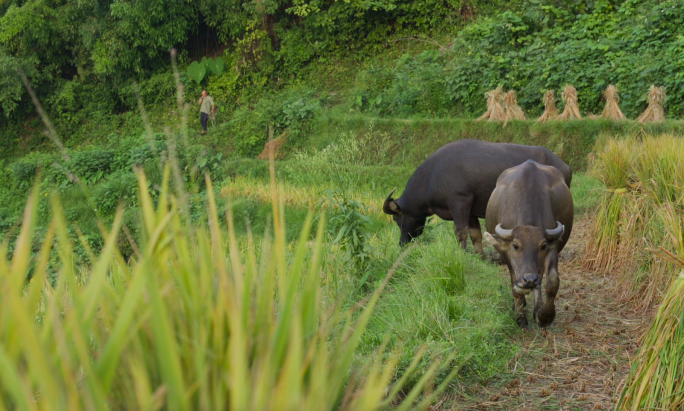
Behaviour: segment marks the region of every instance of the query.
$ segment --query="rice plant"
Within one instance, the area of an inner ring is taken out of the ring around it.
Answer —
[[[248,250],[239,250],[230,206],[226,210],[225,224],[221,223],[211,182],[207,176],[207,224],[192,225],[180,210],[180,202],[169,188],[169,166],[165,168],[157,203],[150,197],[144,173],[137,171],[142,241],[132,246],[136,254],[126,262],[117,248],[123,214],[120,208],[111,227],[100,226],[105,243],[101,250],[91,250],[93,265],[76,265],[59,198],[52,196],[52,221],[43,239],[34,238],[39,191],[37,187],[30,194],[13,254],[8,258],[8,243],[0,244],[0,366],[0,409],[51,410],[145,410],[234,409],[285,410],[380,409],[392,405],[403,409],[426,406],[459,370],[456,366],[436,388],[431,383],[435,370],[451,365],[449,357],[437,362],[407,391],[401,392],[404,383],[416,366],[409,367],[403,375],[395,375],[396,357],[378,349],[365,368],[354,368],[354,355],[382,290],[407,251],[399,259],[379,288],[362,303],[346,311],[322,298],[321,267],[324,226],[321,218],[312,247],[307,246],[313,219],[309,214],[291,255],[285,240],[282,202],[272,179],[273,230],[258,247],[248,231]],[[60,272],[53,286],[47,280],[48,265]]]
[[[684,316],[684,221],[680,212],[668,204],[661,213],[670,240],[675,252],[670,252],[662,247],[650,251],[659,257],[674,264],[681,271],[670,286],[643,341],[638,354],[634,360],[616,410],[675,410],[684,408],[684,324],[682,320]]]
[[[643,250],[647,247],[655,248],[666,241],[666,231],[662,211],[667,207],[682,207],[684,192],[684,140],[666,135],[660,137],[628,138],[621,140],[610,140],[598,151],[592,172],[604,185],[600,203],[594,219],[593,240],[588,242],[582,266],[589,269],[620,272],[620,280],[627,298],[635,298],[644,307],[656,302],[664,295],[671,281],[668,265]]]

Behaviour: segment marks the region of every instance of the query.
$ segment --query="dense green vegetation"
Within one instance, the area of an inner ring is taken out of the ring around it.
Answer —
[[[1,156],[21,154],[47,143],[40,124],[30,119],[33,108],[15,71],[22,66],[67,144],[72,147],[106,140],[113,132],[122,137],[140,134],[134,81],[139,85],[140,95],[155,125],[167,124],[177,110],[169,49],[177,47],[181,83],[191,110],[201,87],[207,88],[219,107],[215,139],[224,155],[253,156],[260,151],[272,125],[276,137],[287,130],[290,147],[304,147],[303,139],[321,134],[314,123],[351,114],[366,114],[372,117],[402,118],[473,117],[484,111],[483,91],[498,86],[518,91],[518,101],[531,117],[540,114],[542,92],[571,84],[577,88],[582,112],[601,112],[601,92],[611,83],[618,86],[622,110],[632,119],[646,107],[645,94],[650,84],[663,85],[668,93],[668,117],[677,118],[684,107],[680,69],[682,3],[675,1],[573,1],[539,0],[518,2],[484,1],[355,2],[239,3],[209,1],[171,2],[149,13],[145,2],[114,1],[107,4],[67,1],[56,3],[37,1],[5,1],[0,8],[0,81],[3,85],[0,101],[5,115],[0,117],[0,141],[8,148]],[[221,56],[225,66],[221,76],[208,73],[198,86],[185,72],[189,64],[207,56]],[[582,140],[593,138],[596,128],[582,129]],[[550,125],[552,136],[566,133]],[[191,115],[190,126],[198,128],[198,120]]]
[[[167,409],[172,410],[212,409],[309,410],[377,410],[391,404],[422,409],[434,401],[460,369],[449,352],[433,355],[429,365],[417,367],[423,356],[412,352],[412,361],[395,375],[399,359],[397,346],[388,352],[383,346],[366,353],[360,366],[355,356],[380,294],[409,250],[400,257],[362,307],[341,308],[336,287],[324,286],[341,278],[320,264],[329,256],[324,247],[324,220],[320,220],[311,248],[307,246],[313,219],[310,212],[303,225],[301,235],[291,251],[286,241],[282,209],[278,210],[278,193],[273,189],[272,234],[255,244],[251,236],[237,240],[229,207],[225,220],[219,216],[208,178],[207,219],[196,223],[184,217],[182,189],[172,181],[167,163],[156,202],[150,195],[144,173],[137,172],[141,235],[134,259],[124,260],[116,244],[122,225],[122,209],[118,210],[111,226],[101,228],[105,243],[89,265],[79,264],[68,234],[68,217],[63,213],[58,197],[51,195],[52,218],[46,235],[37,237],[35,230],[38,214],[39,186],[31,190],[21,231],[12,255],[5,260],[6,243],[0,244],[0,284],[5,291],[0,307],[3,314],[0,336],[0,404],[4,409],[87,410]],[[59,274],[55,280],[47,277],[48,270],[57,267]],[[33,242],[39,242],[39,253],[32,253]],[[435,373],[440,373],[440,384],[434,385]]]
[[[113,406],[136,408],[162,401],[153,392],[163,384],[197,390],[185,397],[192,405],[224,401],[219,380],[201,376],[204,369],[213,374],[228,364],[190,357],[187,333],[201,339],[201,325],[183,321],[199,298],[190,299],[189,272],[181,255],[196,253],[208,267],[222,263],[208,251],[223,245],[255,275],[276,272],[267,264],[250,266],[258,257],[267,260],[271,237],[278,240],[279,270],[299,264],[305,245],[323,248],[320,283],[293,274],[289,290],[303,281],[321,291],[317,321],[331,321],[317,338],[339,343],[341,319],[367,321],[338,368],[372,371],[383,356],[389,370],[375,381],[368,402],[379,405],[384,388],[406,374],[406,389],[429,387],[427,376],[448,382],[451,369],[430,365],[453,357],[461,378],[482,381],[496,377],[516,351],[509,337],[518,330],[510,318],[510,292],[499,268],[457,248],[450,223],[431,219],[424,234],[407,253],[385,287],[383,280],[400,254],[397,229],[381,211],[382,199],[395,186],[401,191],[415,167],[438,146],[462,138],[546,146],[575,169],[572,190],[577,215],[608,204],[597,180],[584,174],[598,149],[610,137],[684,134],[679,115],[684,109],[682,46],[684,6],[678,1],[441,0],[321,1],[146,1],[0,0],[0,231],[3,257],[16,256],[29,279],[26,297],[2,300],[32,316],[42,286],[36,329],[25,328],[27,342],[44,329],[41,316],[56,317],[70,300],[86,301],[65,315],[68,321],[80,318],[98,300],[96,336],[70,325],[68,337],[93,341],[92,351],[78,351],[55,366],[68,374],[53,381],[30,368],[30,377],[0,374],[14,401],[20,401],[18,393],[57,387],[99,355],[110,336],[111,320],[143,298],[120,284],[138,269],[142,281],[156,281],[142,263],[169,263],[163,252],[141,260],[151,235],[149,224],[164,224],[148,208],[170,217],[163,169],[170,164],[180,224],[206,242],[188,247],[176,232],[163,234],[173,243],[172,269],[165,278],[173,292],[164,291],[149,318],[144,315],[126,348],[125,370],[117,370],[114,390],[103,392],[117,363],[106,363],[88,376],[85,391],[68,391],[71,400],[107,395]],[[577,87],[581,111],[597,113],[601,110],[600,92],[609,84],[618,85],[622,110],[632,119],[645,108],[645,94],[650,84],[666,86],[668,120],[659,124],[595,120],[535,123],[544,90],[559,89],[567,83]],[[515,90],[529,120],[502,124],[471,121],[485,110],[484,91],[499,86]],[[274,169],[283,209],[274,213],[268,162],[254,159],[270,135],[287,139]],[[24,73],[51,118],[66,149],[59,152],[48,137],[18,74]],[[160,340],[160,333],[172,333],[179,352],[168,354],[193,370],[170,370],[150,360]],[[205,87],[217,102],[218,114],[207,135],[199,135],[196,98]],[[0,355],[4,365],[58,350],[58,338],[26,348],[10,345],[9,356]],[[317,240],[308,228],[310,211],[326,211],[326,229]],[[206,57],[221,57],[225,67],[196,77],[197,63]],[[294,329],[282,346],[308,356],[299,342],[301,330]],[[30,188],[37,187],[30,227],[22,214]],[[365,383],[339,374],[331,389],[356,388]],[[208,227],[236,237],[224,245],[205,233]],[[272,301],[259,294],[263,306],[297,301],[299,294]],[[230,212],[233,217],[217,223],[208,204],[214,202],[219,213]],[[20,290],[21,284],[4,276],[10,268],[1,265],[0,281]],[[326,397],[331,407],[356,405],[338,396]],[[153,320],[171,316],[172,329],[157,329]],[[219,332],[206,346],[211,351],[225,342]],[[357,302],[370,299],[374,309],[358,312]],[[147,175],[140,193],[135,169]],[[212,279],[208,271],[201,271],[204,291]],[[217,313],[231,308],[218,303],[207,307]],[[112,268],[97,265],[106,258],[117,260]],[[215,181],[215,188],[206,187],[205,172]],[[56,231],[59,238],[55,248],[48,240]],[[326,362],[326,353],[317,352],[315,361]],[[291,363],[280,356],[275,368]],[[273,217],[288,221],[274,228]],[[136,392],[125,382],[135,377]],[[21,238],[21,230],[31,230],[30,238]],[[229,276],[244,275],[234,266]],[[75,280],[80,287],[65,287]]]

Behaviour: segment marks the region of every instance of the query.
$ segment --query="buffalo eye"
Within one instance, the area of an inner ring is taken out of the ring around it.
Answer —
[[[517,244],[513,244],[513,249],[517,251],[518,249],[519,251],[519,246]]]
[[[541,246],[541,250],[544,251],[546,251],[547,247],[547,243],[543,243]]]

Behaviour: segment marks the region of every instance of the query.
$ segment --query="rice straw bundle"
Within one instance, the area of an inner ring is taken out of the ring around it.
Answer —
[[[487,91],[485,95],[487,99],[487,112],[480,117],[476,119],[476,121],[485,120],[485,119],[490,122],[493,121],[504,121],[505,117],[505,114],[501,104],[503,100],[503,94],[502,87],[498,86],[496,89]]]
[[[645,335],[638,354],[632,364],[630,372],[621,394],[617,410],[655,409],[664,410],[681,410],[684,404],[684,323],[682,319],[684,315],[684,222],[672,205],[668,204],[663,210],[662,214],[665,227],[674,248],[674,254],[660,246],[658,250],[649,250],[658,257],[675,265],[681,271],[678,277],[670,286],[649,329]]]
[[[575,88],[570,85],[566,85],[563,89],[561,95],[563,100],[565,104],[564,110],[558,117],[559,120],[564,120],[581,119],[580,110],[579,112],[577,93]]]
[[[503,99],[505,110],[505,115],[504,128],[509,120],[525,120],[525,116],[524,113],[517,103],[515,91],[514,90],[510,90],[503,95]]]
[[[603,96],[606,102],[604,109],[600,117],[604,119],[613,120],[617,121],[620,120],[625,120],[626,118],[619,108],[618,103],[619,100],[617,88],[613,85],[609,85],[605,91],[603,92]]]
[[[664,120],[664,111],[663,106],[666,100],[666,95],[663,87],[656,87],[652,84],[647,96],[648,104],[649,104],[646,110],[638,117],[637,121],[641,123],[646,122],[660,122]]]
[[[548,90],[544,93],[543,100],[545,107],[544,111],[540,117],[538,118],[537,122],[542,123],[548,120],[555,119],[558,114],[557,109],[555,103],[555,99],[554,90]]]

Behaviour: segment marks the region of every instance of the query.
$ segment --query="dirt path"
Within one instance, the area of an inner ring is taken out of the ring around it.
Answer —
[[[509,365],[509,370],[499,377],[485,385],[464,386],[461,393],[443,399],[436,409],[447,410],[612,410],[628,370],[629,364],[638,347],[638,339],[646,326],[647,316],[622,306],[617,302],[614,289],[615,282],[613,276],[581,271],[578,257],[583,251],[590,227],[588,219],[577,221],[567,246],[562,250],[560,263],[561,287],[556,302],[557,314],[554,324],[545,331],[533,326],[513,341],[520,349]],[[528,319],[532,315],[528,308]]]

